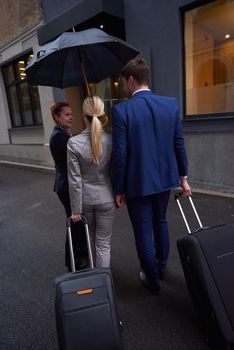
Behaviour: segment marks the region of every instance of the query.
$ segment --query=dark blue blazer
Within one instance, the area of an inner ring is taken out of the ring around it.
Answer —
[[[143,196],[159,193],[179,186],[179,176],[183,176],[187,175],[187,159],[179,114],[178,106],[175,98],[166,97],[155,95],[150,91],[138,91],[128,100],[113,106],[112,111],[112,122],[113,144],[112,167],[114,188],[116,194],[121,194],[125,193],[128,198],[134,197]]]
[[[54,191],[57,193],[64,193],[69,191],[68,183],[67,166],[67,143],[70,137],[70,135],[64,130],[58,127],[54,127],[53,131],[50,138],[50,150],[54,160],[55,164],[55,178]]]

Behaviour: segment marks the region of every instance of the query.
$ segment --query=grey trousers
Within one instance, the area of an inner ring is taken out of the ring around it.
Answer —
[[[91,244],[95,265],[97,267],[110,267],[110,262],[111,240],[113,223],[116,207],[114,202],[102,204],[92,205],[83,205],[83,214],[87,218],[90,234]]]

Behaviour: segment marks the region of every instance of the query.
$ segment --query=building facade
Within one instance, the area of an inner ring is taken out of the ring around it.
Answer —
[[[24,69],[28,60],[38,47],[52,40],[65,31],[70,31],[74,28],[77,31],[93,27],[101,28],[108,33],[124,39],[140,50],[151,67],[151,89],[159,95],[175,96],[179,102],[189,160],[189,177],[194,187],[234,193],[234,164],[233,160],[234,146],[234,31],[233,23],[234,13],[234,0],[193,1],[185,0],[155,1],[147,0],[143,2],[132,0],[69,0],[15,1],[14,5],[5,0],[1,14],[0,55],[1,70],[0,77],[0,160],[7,160],[46,165],[53,164],[48,148],[49,138],[53,125],[49,112],[49,107],[54,100],[66,100],[71,104],[75,118],[73,128],[74,134],[82,130],[81,106],[85,91],[84,87],[80,86],[62,90],[48,87],[28,87]],[[124,97],[119,77],[117,76],[91,86],[105,101],[109,114],[111,105]],[[14,12],[17,16],[10,15]]]

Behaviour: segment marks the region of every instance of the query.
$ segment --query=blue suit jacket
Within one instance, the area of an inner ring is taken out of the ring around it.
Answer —
[[[149,91],[139,91],[128,100],[113,106],[112,111],[112,122],[113,144],[112,166],[114,190],[116,194],[121,194],[125,193],[128,198],[142,196],[159,193],[179,186],[179,176],[187,175],[187,159],[179,114],[178,106],[175,98],[158,96]]]
[[[57,193],[62,193],[69,192],[68,182],[67,165],[67,144],[70,137],[70,136],[67,132],[62,129],[58,127],[54,127],[53,131],[50,138],[50,150],[54,160],[55,164],[55,178],[54,191]]]

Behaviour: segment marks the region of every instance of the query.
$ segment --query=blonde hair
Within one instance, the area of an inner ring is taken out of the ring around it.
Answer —
[[[95,164],[99,164],[101,160],[102,156],[102,140],[101,136],[102,132],[102,124],[99,118],[106,114],[105,113],[104,108],[104,103],[100,97],[96,96],[92,96],[86,98],[83,103],[83,112],[86,117],[86,118],[91,125],[91,149],[93,160]]]

